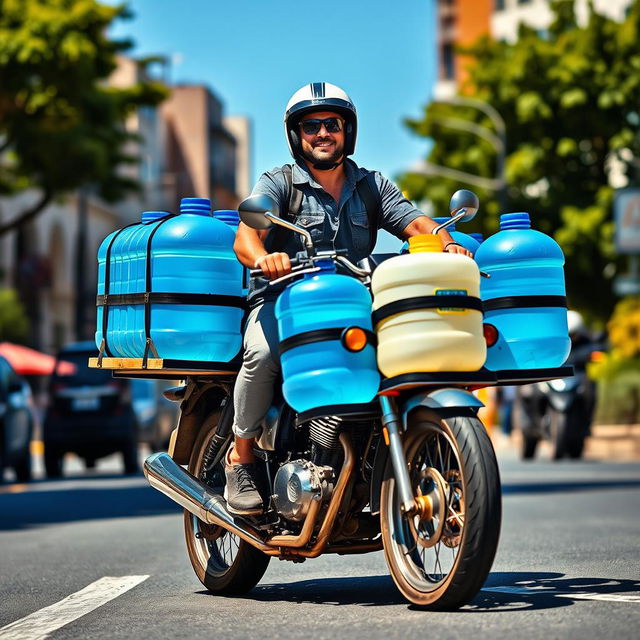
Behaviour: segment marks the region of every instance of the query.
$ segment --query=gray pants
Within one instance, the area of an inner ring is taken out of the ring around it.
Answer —
[[[243,362],[236,381],[234,392],[234,408],[235,412],[233,431],[236,436],[242,438],[251,438],[259,436],[261,432],[260,424],[270,407],[274,393],[274,388],[280,369],[278,346],[277,324],[275,316],[275,302],[268,302],[251,310],[247,321],[244,338],[244,349]]]

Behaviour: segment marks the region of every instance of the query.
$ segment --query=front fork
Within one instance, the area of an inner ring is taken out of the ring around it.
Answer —
[[[382,422],[386,440],[389,447],[393,469],[400,501],[400,508],[405,517],[414,514],[418,508],[411,485],[408,468],[403,449],[400,433],[401,422],[393,399],[385,396],[379,396],[382,412]]]

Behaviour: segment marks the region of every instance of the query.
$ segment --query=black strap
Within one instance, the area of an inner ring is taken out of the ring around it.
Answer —
[[[279,349],[280,355],[296,347],[314,343],[335,340],[342,340],[344,333],[349,329],[354,327],[344,327],[340,328],[329,328],[309,331],[289,337],[280,342]],[[377,338],[374,333],[366,329],[362,329],[367,337],[367,343],[376,346],[377,344]]]
[[[96,306],[117,306],[151,304],[176,304],[210,306],[221,306],[234,307],[244,309],[246,306],[246,299],[241,296],[237,296],[209,294],[170,293],[162,292],[142,292],[144,293],[124,294],[97,295]]]
[[[483,301],[483,308],[484,312],[517,308],[552,307],[567,307],[567,300],[566,296],[544,295],[527,295],[525,296],[511,296],[495,298]]]
[[[110,286],[110,264],[112,248],[117,237],[128,228],[139,225],[139,221],[128,225],[117,231],[110,240],[107,250],[105,260],[105,278],[104,285],[105,297],[108,297]],[[100,360],[103,354],[112,357],[108,344],[107,336],[108,324],[108,317],[109,313],[108,308],[103,309],[102,327],[103,345],[105,349],[100,348]]]
[[[374,177],[374,173],[369,173],[356,184],[356,189],[365,206],[368,218],[369,234],[368,256],[372,253],[376,244],[381,210],[381,196]]]
[[[152,283],[152,268],[151,251],[152,241],[154,236],[162,225],[172,218],[176,217],[176,214],[170,214],[162,219],[150,233],[147,241],[146,254],[146,265],[145,292],[151,295]],[[150,333],[151,329],[150,305],[149,296],[144,304],[145,304],[144,322],[145,326],[145,347],[142,366],[146,367],[147,360],[150,349],[156,358],[159,356],[152,341]]]
[[[287,164],[282,167],[283,173],[287,187],[287,202],[288,204],[286,212],[281,212],[282,218],[293,224],[300,210],[303,197],[303,192],[297,186],[293,184],[292,173],[292,164]],[[288,235],[290,231],[284,227],[278,226],[269,233],[269,243],[270,251],[281,251],[285,244]]]
[[[372,313],[372,317],[374,326],[383,320],[393,315],[408,311],[438,308],[439,310],[458,309],[483,311],[482,301],[479,298],[470,296],[452,294],[454,295],[440,295],[416,297],[397,301],[384,305]]]

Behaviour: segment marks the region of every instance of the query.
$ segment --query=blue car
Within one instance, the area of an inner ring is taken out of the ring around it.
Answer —
[[[0,483],[3,478],[5,468],[13,468],[16,478],[20,482],[26,482],[31,480],[32,475],[30,449],[30,444],[36,420],[33,400],[30,387],[26,380],[18,375],[4,357],[0,356]]]

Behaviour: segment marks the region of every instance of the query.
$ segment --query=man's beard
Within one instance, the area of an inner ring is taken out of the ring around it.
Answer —
[[[302,149],[302,156],[314,166],[314,168],[323,169],[329,169],[333,168],[339,164],[343,155],[344,145],[335,144],[334,152],[330,155],[328,155],[320,151],[321,148],[312,147],[310,151]],[[316,142],[321,142],[324,140],[319,140]]]

